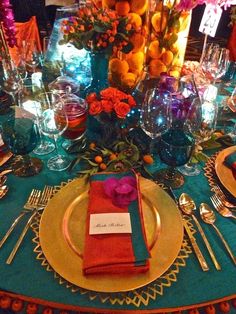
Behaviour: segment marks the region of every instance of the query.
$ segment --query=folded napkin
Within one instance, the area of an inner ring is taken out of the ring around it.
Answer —
[[[234,152],[232,153],[225,158],[224,163],[230,168],[231,168],[233,174],[235,179],[236,179],[236,152]]]
[[[101,173],[91,176],[89,198],[89,202],[86,225],[85,244],[83,258],[83,271],[85,275],[92,274],[136,273],[148,271],[149,267],[149,263],[148,259],[150,256],[147,246],[145,231],[143,221],[141,202],[138,182],[138,178],[132,170],[124,173]],[[131,223],[132,233],[89,234],[90,214],[104,214],[106,213],[129,213]]]

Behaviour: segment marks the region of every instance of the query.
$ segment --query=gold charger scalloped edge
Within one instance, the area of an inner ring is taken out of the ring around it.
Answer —
[[[54,278],[58,280],[59,284],[64,285],[74,293],[79,293],[82,295],[87,295],[90,301],[95,300],[99,300],[102,304],[109,303],[112,305],[118,304],[116,305],[132,305],[136,307],[143,305],[147,306],[150,300],[154,300],[158,297],[164,295],[164,287],[170,287],[172,283],[177,281],[177,275],[180,271],[180,267],[184,267],[186,264],[186,260],[189,256],[192,251],[191,247],[185,235],[184,237],[182,245],[178,255],[174,262],[168,270],[161,276],[149,284],[138,289],[132,290],[127,292],[109,293],[102,293],[84,289],[80,287],[74,285],[67,281],[58,274],[54,270],[49,264],[44,254],[40,245],[39,236],[39,227],[41,214],[38,214],[34,222],[31,227],[35,234],[35,236],[32,241],[36,245],[33,251],[37,254],[36,259],[40,261],[42,266],[49,272],[53,272]],[[196,231],[193,225],[190,217],[183,215],[187,222],[193,233],[197,232]],[[62,182],[60,186],[55,186],[54,191],[56,193],[63,187],[73,180],[69,180],[68,182]]]

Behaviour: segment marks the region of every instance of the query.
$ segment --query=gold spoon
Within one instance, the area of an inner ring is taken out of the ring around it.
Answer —
[[[229,246],[223,236],[219,230],[215,225],[216,218],[214,213],[212,209],[205,203],[201,203],[199,208],[201,217],[205,223],[210,224],[213,226],[216,232],[222,241],[226,249],[234,263],[235,265],[236,263],[236,258],[233,254]]]
[[[179,198],[179,204],[181,209],[185,214],[190,215],[193,219],[199,231],[206,246],[214,264],[217,270],[221,270],[221,267],[217,260],[210,244],[199,222],[197,218],[194,214],[193,211],[196,210],[196,206],[194,201],[188,194],[184,193],[182,193]]]

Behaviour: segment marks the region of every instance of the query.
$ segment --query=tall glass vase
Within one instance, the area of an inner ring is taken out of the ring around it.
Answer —
[[[103,89],[107,88],[109,86],[108,77],[108,68],[110,55],[106,53],[102,52],[91,52],[90,54],[91,70],[91,82],[89,86],[85,89],[85,94],[87,95],[90,93],[94,92],[98,93]]]

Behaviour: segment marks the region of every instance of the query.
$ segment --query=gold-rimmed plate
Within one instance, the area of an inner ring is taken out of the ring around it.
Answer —
[[[69,282],[82,288],[99,292],[116,292],[133,290],[143,286],[151,282],[161,276],[172,264],[178,255],[183,239],[183,229],[182,218],[180,213],[174,202],[167,193],[154,183],[144,178],[140,178],[140,182],[144,219],[144,223],[151,254],[149,271],[145,273],[132,275],[128,274],[122,275],[94,275],[84,276],[82,272],[82,259],[85,231],[85,224],[88,201],[88,186],[83,179],[77,179],[69,183],[58,192],[49,202],[42,215],[40,223],[39,234],[40,244],[43,252],[48,262],[54,270],[62,277]]]
[[[226,157],[230,154],[234,152],[236,152],[236,146],[232,146],[225,149],[220,152],[219,153],[216,158],[215,163],[215,169],[217,176],[219,179],[222,185],[235,197],[236,197],[236,181],[234,177],[231,169],[224,164],[224,161]]]

